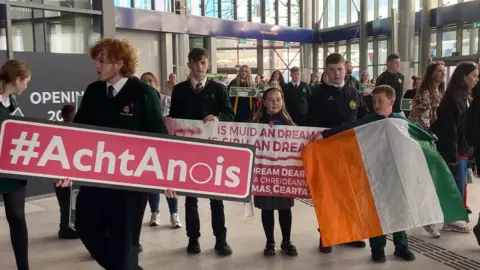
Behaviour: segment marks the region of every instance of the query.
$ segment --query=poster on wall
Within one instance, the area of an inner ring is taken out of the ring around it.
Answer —
[[[47,120],[56,121],[62,121],[61,108],[67,104],[75,104],[77,96],[82,96],[86,87],[97,79],[97,75],[95,71],[94,64],[88,55],[76,54],[59,54],[45,53],[23,52],[15,52],[15,58],[25,62],[31,70],[32,76],[27,88],[17,99],[19,104],[25,116]]]

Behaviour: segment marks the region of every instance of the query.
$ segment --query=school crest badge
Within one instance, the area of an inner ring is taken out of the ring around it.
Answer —
[[[357,108],[357,104],[356,101],[352,100],[349,102],[349,105],[350,109],[354,110],[355,109]]]

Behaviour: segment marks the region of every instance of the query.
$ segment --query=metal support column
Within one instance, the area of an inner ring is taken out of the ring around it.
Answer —
[[[398,43],[398,47],[399,53],[401,60],[401,71],[406,79],[411,77],[413,65],[413,44],[415,32],[414,25],[415,17],[414,4],[414,0],[406,0],[402,1],[399,1],[399,22]],[[411,84],[408,82],[404,82],[404,88],[408,88]]]
[[[216,54],[216,37],[211,36],[206,38],[206,48],[209,52],[210,53],[210,57],[211,67],[209,72],[214,74],[217,73],[217,66],[216,61],[217,63]]]
[[[114,4],[115,3],[111,0],[101,0],[102,6],[102,36],[105,37],[114,37],[116,34],[116,12]]]
[[[259,75],[263,75],[264,73],[264,55],[263,44],[263,40],[257,39],[257,74]]]
[[[359,54],[360,61],[359,70],[363,71],[367,69],[368,63],[368,35],[367,31],[368,13],[368,0],[360,0],[360,16],[359,20],[360,22],[359,29],[360,27]]]
[[[419,74],[423,74],[430,61],[431,57],[430,47],[431,41],[431,28],[430,24],[431,16],[430,17],[432,6],[432,0],[422,0],[421,22],[420,43],[420,57]]]

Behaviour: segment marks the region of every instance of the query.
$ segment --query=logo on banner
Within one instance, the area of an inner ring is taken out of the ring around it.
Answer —
[[[58,179],[67,177],[84,185],[91,183],[114,186],[159,190],[171,189],[201,197],[230,199],[235,200],[247,200],[250,196],[254,155],[253,147],[245,146],[220,145],[209,142],[200,143],[182,139],[162,138],[84,129],[52,124],[44,124],[20,120],[4,120],[1,127],[0,173]]]

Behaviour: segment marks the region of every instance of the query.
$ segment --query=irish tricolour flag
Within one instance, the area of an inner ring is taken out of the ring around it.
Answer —
[[[359,240],[446,221],[469,220],[452,175],[445,162],[435,148],[433,136],[414,124],[404,119],[388,118],[352,128],[325,139],[310,143],[303,151],[302,158],[324,245],[334,245]]]

